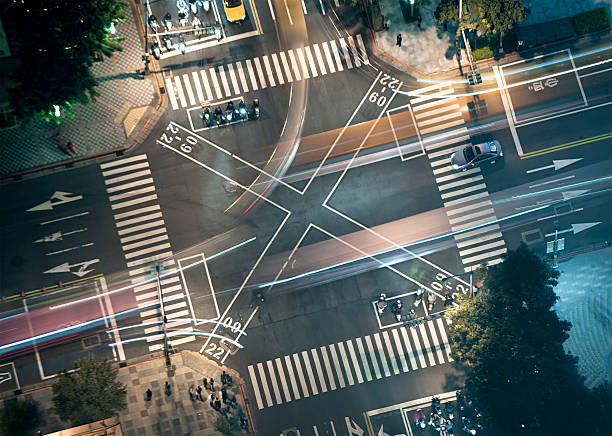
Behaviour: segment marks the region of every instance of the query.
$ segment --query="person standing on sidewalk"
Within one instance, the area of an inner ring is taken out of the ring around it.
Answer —
[[[401,47],[402,42],[402,38],[401,34],[398,33],[396,40],[396,45],[399,47]]]
[[[421,27],[422,19],[421,15],[418,15],[417,20],[417,25],[420,31],[421,29],[422,31]]]
[[[200,386],[196,387],[197,397],[200,401],[204,401],[202,395],[202,387]]]
[[[214,392],[215,391],[214,384],[214,379],[212,377],[209,379],[210,385],[210,390]]]
[[[221,391],[222,395],[222,400],[225,405],[227,402],[227,398],[228,398],[226,389],[224,386]]]
[[[152,391],[149,389],[147,389],[145,393],[145,395],[146,401],[150,401],[152,397]]]
[[[194,387],[192,386],[190,386],[189,391],[189,393],[191,401],[195,400],[194,399]]]

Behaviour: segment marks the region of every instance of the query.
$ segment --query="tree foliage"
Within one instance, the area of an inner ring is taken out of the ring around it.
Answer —
[[[2,434],[6,436],[27,436],[34,435],[36,430],[41,422],[38,403],[31,399],[20,400],[19,398],[13,398],[4,401],[2,411],[0,415],[0,426],[2,430]]]
[[[529,10],[523,6],[522,0],[464,0],[462,3],[462,15],[460,24],[459,22],[459,5],[457,0],[442,0],[435,11],[435,17],[441,25],[446,20],[452,22],[455,26],[458,22],[460,29],[475,31],[482,35],[495,34],[499,32],[503,33],[511,29],[518,23],[520,23],[527,17]]]
[[[228,418],[225,414],[220,414],[215,422],[215,429],[219,432],[225,436],[230,436],[234,434],[238,429],[239,431],[239,426],[237,417],[233,416]]]
[[[19,62],[12,74],[8,90],[10,103],[19,119],[26,120],[50,111],[54,104],[62,107],[69,103],[87,103],[97,95],[95,89],[96,81],[89,69],[97,56],[110,56],[121,48],[118,44],[118,39],[112,40],[107,29],[111,22],[124,20],[127,5],[119,0],[91,0],[84,2],[65,0],[22,0],[12,2],[5,10],[2,16],[12,53]]]
[[[473,299],[461,298],[460,307],[449,312],[452,322],[449,333],[454,359],[470,363],[466,386],[468,391],[477,401],[487,422],[501,434],[565,435],[580,434],[584,424],[578,416],[592,415],[597,405],[610,404],[609,389],[595,393],[587,390],[577,370],[577,358],[566,353],[563,346],[571,326],[569,322],[560,320],[553,307],[557,299],[554,289],[559,272],[523,245],[514,252],[510,252],[504,262],[488,269],[480,292]]]
[[[70,373],[64,372],[60,374],[59,379],[53,386],[53,395],[54,411],[62,420],[71,422],[75,426],[104,419],[114,415],[126,407],[126,387],[116,380],[118,371],[114,369],[109,361],[96,362],[92,357],[75,362],[75,371]]]

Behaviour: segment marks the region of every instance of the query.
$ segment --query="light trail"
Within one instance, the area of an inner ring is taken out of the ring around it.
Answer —
[[[219,339],[223,341],[228,342],[232,344],[241,349],[245,348],[242,344],[224,336],[212,333],[201,332],[191,331],[172,331],[173,335],[192,335],[209,337]],[[122,344],[147,340],[151,336],[141,336],[143,337],[134,338],[120,341]],[[114,343],[110,343],[109,346],[118,346],[120,343],[116,342]]]
[[[166,324],[177,321],[194,321],[204,323],[211,323],[218,324],[236,331],[247,336],[246,332],[240,329],[233,326],[220,321],[208,319],[192,318],[172,318],[172,321],[170,321]],[[144,326],[151,325],[161,324],[164,322],[161,320],[158,321],[146,322],[138,324],[134,324],[120,327],[113,329],[106,330],[106,333],[116,332]]]

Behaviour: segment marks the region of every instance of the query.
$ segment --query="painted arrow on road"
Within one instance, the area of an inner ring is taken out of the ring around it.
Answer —
[[[50,235],[44,237],[33,242],[33,243],[52,242],[58,241],[62,241],[64,236],[67,236],[76,233],[87,231],[87,228],[81,228],[83,229],[78,229],[70,232],[62,233],[61,231],[55,232]]]
[[[552,160],[553,164],[525,171],[528,173],[532,173],[549,169],[553,169],[556,171],[577,162],[583,159],[581,158],[574,159]]]
[[[601,222],[595,222],[591,223],[581,223],[571,224],[571,228],[558,231],[557,234],[558,235],[566,233],[573,232],[574,235],[595,226],[599,224],[601,224]],[[555,232],[544,235],[547,237],[555,236]]]
[[[86,270],[89,265],[96,263],[100,261],[99,259],[92,259],[94,260],[85,261],[80,263],[72,264],[72,265],[67,262],[50,269],[43,273],[71,273],[77,275],[80,279],[94,269]],[[74,271],[71,268],[79,266],[81,267],[78,270]]]
[[[589,189],[585,190],[564,191],[562,191],[563,200],[568,200],[582,195],[589,191]]]
[[[12,378],[11,374],[7,372],[8,373],[0,373],[0,384],[1,384],[5,382],[10,381]]]
[[[34,211],[53,210],[54,206],[82,199],[84,197],[81,195],[72,196],[75,194],[60,191],[56,191],[51,197],[50,199],[38,205],[27,210],[28,211]],[[54,202],[53,200],[59,200]]]

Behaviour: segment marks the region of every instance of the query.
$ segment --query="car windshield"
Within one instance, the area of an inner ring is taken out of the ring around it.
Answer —
[[[466,147],[463,152],[466,162],[468,162],[472,161],[475,157],[474,151],[473,151],[472,147]]]
[[[231,8],[238,7],[242,4],[242,0],[226,0],[226,3],[227,7]]]
[[[490,152],[495,153],[497,153],[497,147],[495,143],[496,142],[489,142],[488,145]]]

